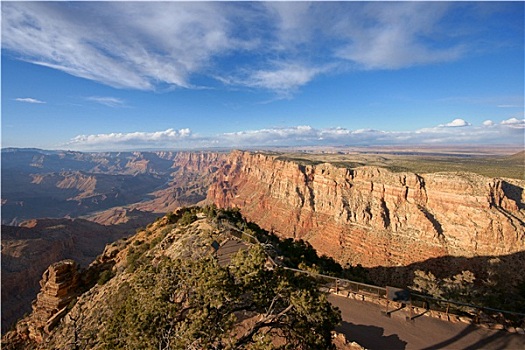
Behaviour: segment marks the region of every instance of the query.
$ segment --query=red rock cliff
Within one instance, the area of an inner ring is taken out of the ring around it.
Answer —
[[[283,237],[301,238],[309,241],[319,252],[332,256],[342,262],[359,263],[365,266],[391,266],[404,265],[434,257],[449,256],[501,255],[525,250],[523,181],[494,179],[470,173],[440,173],[420,175],[409,173],[393,173],[382,168],[366,167],[347,169],[328,164],[305,166],[269,155],[236,151],[232,152],[228,160],[217,173],[208,193],[208,200],[221,207],[239,207],[246,218]]]

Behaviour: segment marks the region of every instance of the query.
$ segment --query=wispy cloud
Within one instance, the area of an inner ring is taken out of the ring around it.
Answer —
[[[453,121],[447,124],[465,124],[461,127],[453,127],[442,125],[410,131],[392,131],[368,129],[361,129],[353,130],[339,127],[333,128],[316,128],[306,125],[281,128],[269,128],[231,132],[208,136],[194,134],[188,129],[176,130],[172,129],[156,132],[115,133],[77,136],[69,141],[65,146],[72,149],[87,150],[114,150],[148,148],[164,149],[169,148],[187,148],[224,147],[228,148],[245,147],[327,145],[385,145],[408,144],[463,144],[482,143],[489,144],[493,143],[522,144],[525,125],[525,119],[510,118],[497,123],[487,121],[479,125],[473,125],[465,121],[461,123]]]
[[[239,76],[227,78],[221,78],[222,81],[230,85],[242,85],[252,88],[256,88],[268,90],[275,92],[279,96],[285,98],[289,97],[302,86],[305,85],[319,75],[330,70],[331,66],[317,67],[313,67],[297,62],[277,62],[265,69],[253,70],[249,70],[242,72]]]
[[[418,65],[457,60],[465,54],[466,50],[465,44],[452,39],[452,33],[443,32],[440,23],[451,7],[449,3],[406,2],[404,3],[366,3],[355,12],[351,12],[347,21],[338,23],[338,34],[345,38],[345,43],[335,52],[339,57],[353,62],[366,69],[398,69]],[[440,48],[432,44],[433,38],[437,33],[444,36]]]
[[[126,105],[125,101],[121,99],[113,97],[109,97],[91,96],[92,97],[87,97],[86,100],[94,102],[110,107],[125,107]]]
[[[15,101],[27,103],[36,104],[45,104],[46,102],[37,99],[31,98],[16,98]]]
[[[212,57],[234,48],[238,40],[230,40],[228,24],[223,7],[219,4],[209,3],[94,3],[76,3],[72,6],[61,3],[12,3],[2,6],[3,23],[2,46],[19,54],[22,59],[38,64],[61,70],[76,76],[97,81],[115,87],[151,90],[162,84],[190,88],[189,75],[206,68]]]
[[[5,2],[2,7],[2,47],[20,59],[66,72],[72,75],[115,87],[148,90],[171,88],[197,88],[195,76],[211,77],[229,85],[274,91],[280,95],[290,95],[319,76],[338,69],[345,72],[349,65],[353,69],[399,69],[412,66],[454,61],[477,49],[468,32],[456,28],[450,33],[445,22],[450,11],[465,4],[429,2],[374,3],[348,2],[256,2],[252,3],[234,2],[229,3],[203,2],[77,2],[73,5],[59,2]],[[476,17],[476,11],[462,11],[472,17]]]

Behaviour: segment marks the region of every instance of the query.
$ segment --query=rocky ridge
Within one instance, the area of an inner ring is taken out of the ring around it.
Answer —
[[[33,312],[17,323],[16,329],[7,333],[2,339],[3,348],[10,349],[67,349],[88,348],[99,349],[108,347],[100,336],[107,328],[109,320],[115,313],[115,304],[121,303],[136,281],[138,271],[145,271],[140,266],[156,265],[167,260],[198,260],[214,253],[210,243],[215,241],[222,245],[230,240],[229,231],[218,220],[201,213],[189,224],[181,224],[179,220],[184,219],[184,210],[161,218],[131,237],[107,245],[103,253],[86,269],[79,272],[76,264],[70,260],[58,262],[50,266],[43,275],[40,283],[42,288],[33,304]],[[238,337],[246,327],[258,319],[258,314],[253,312],[248,315],[238,314],[238,323],[233,332]],[[362,349],[358,344],[348,342],[342,334],[334,334],[334,341],[338,349]],[[174,297],[184,299],[184,294],[176,293]],[[169,282],[177,286],[181,282],[175,280]],[[276,342],[282,341],[278,336]],[[102,279],[103,274],[108,276]]]
[[[77,296],[80,276],[77,263],[72,260],[64,260],[52,264],[44,273],[40,282],[41,290],[32,306],[33,311],[31,317],[25,323],[24,321],[17,324],[17,333],[24,339],[31,339],[40,344],[46,335],[54,328],[61,318],[67,312],[67,308],[74,298]]]

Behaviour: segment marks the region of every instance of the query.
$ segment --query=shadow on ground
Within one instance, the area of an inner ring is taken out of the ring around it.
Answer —
[[[373,350],[378,349],[403,350],[406,348],[407,342],[401,340],[398,335],[394,334],[387,336],[384,335],[384,329],[380,327],[354,324],[350,322],[343,321],[336,331],[344,334],[349,342],[356,342],[367,349]]]

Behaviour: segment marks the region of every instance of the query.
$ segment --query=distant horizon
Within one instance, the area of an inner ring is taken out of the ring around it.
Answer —
[[[146,2],[89,2],[2,2],[2,147],[73,150],[87,152],[128,150],[261,149],[276,147],[433,147],[478,145],[482,147],[493,145],[523,146],[525,142],[525,113],[524,2]]]
[[[91,153],[116,153],[149,152],[153,153],[158,152],[228,152],[237,151],[260,152],[273,152],[280,153],[292,152],[327,153],[344,152],[389,154],[394,153],[408,153],[427,154],[431,153],[442,154],[454,154],[465,155],[469,154],[486,155],[513,155],[525,152],[525,146],[504,144],[482,145],[469,144],[469,145],[381,145],[355,146],[346,145],[330,146],[297,146],[249,147],[239,148],[213,147],[193,149],[173,148],[148,148],[136,149],[114,150],[109,149],[96,151],[90,150],[52,149],[46,149],[34,147],[0,147],[1,152],[19,151],[66,152]]]

